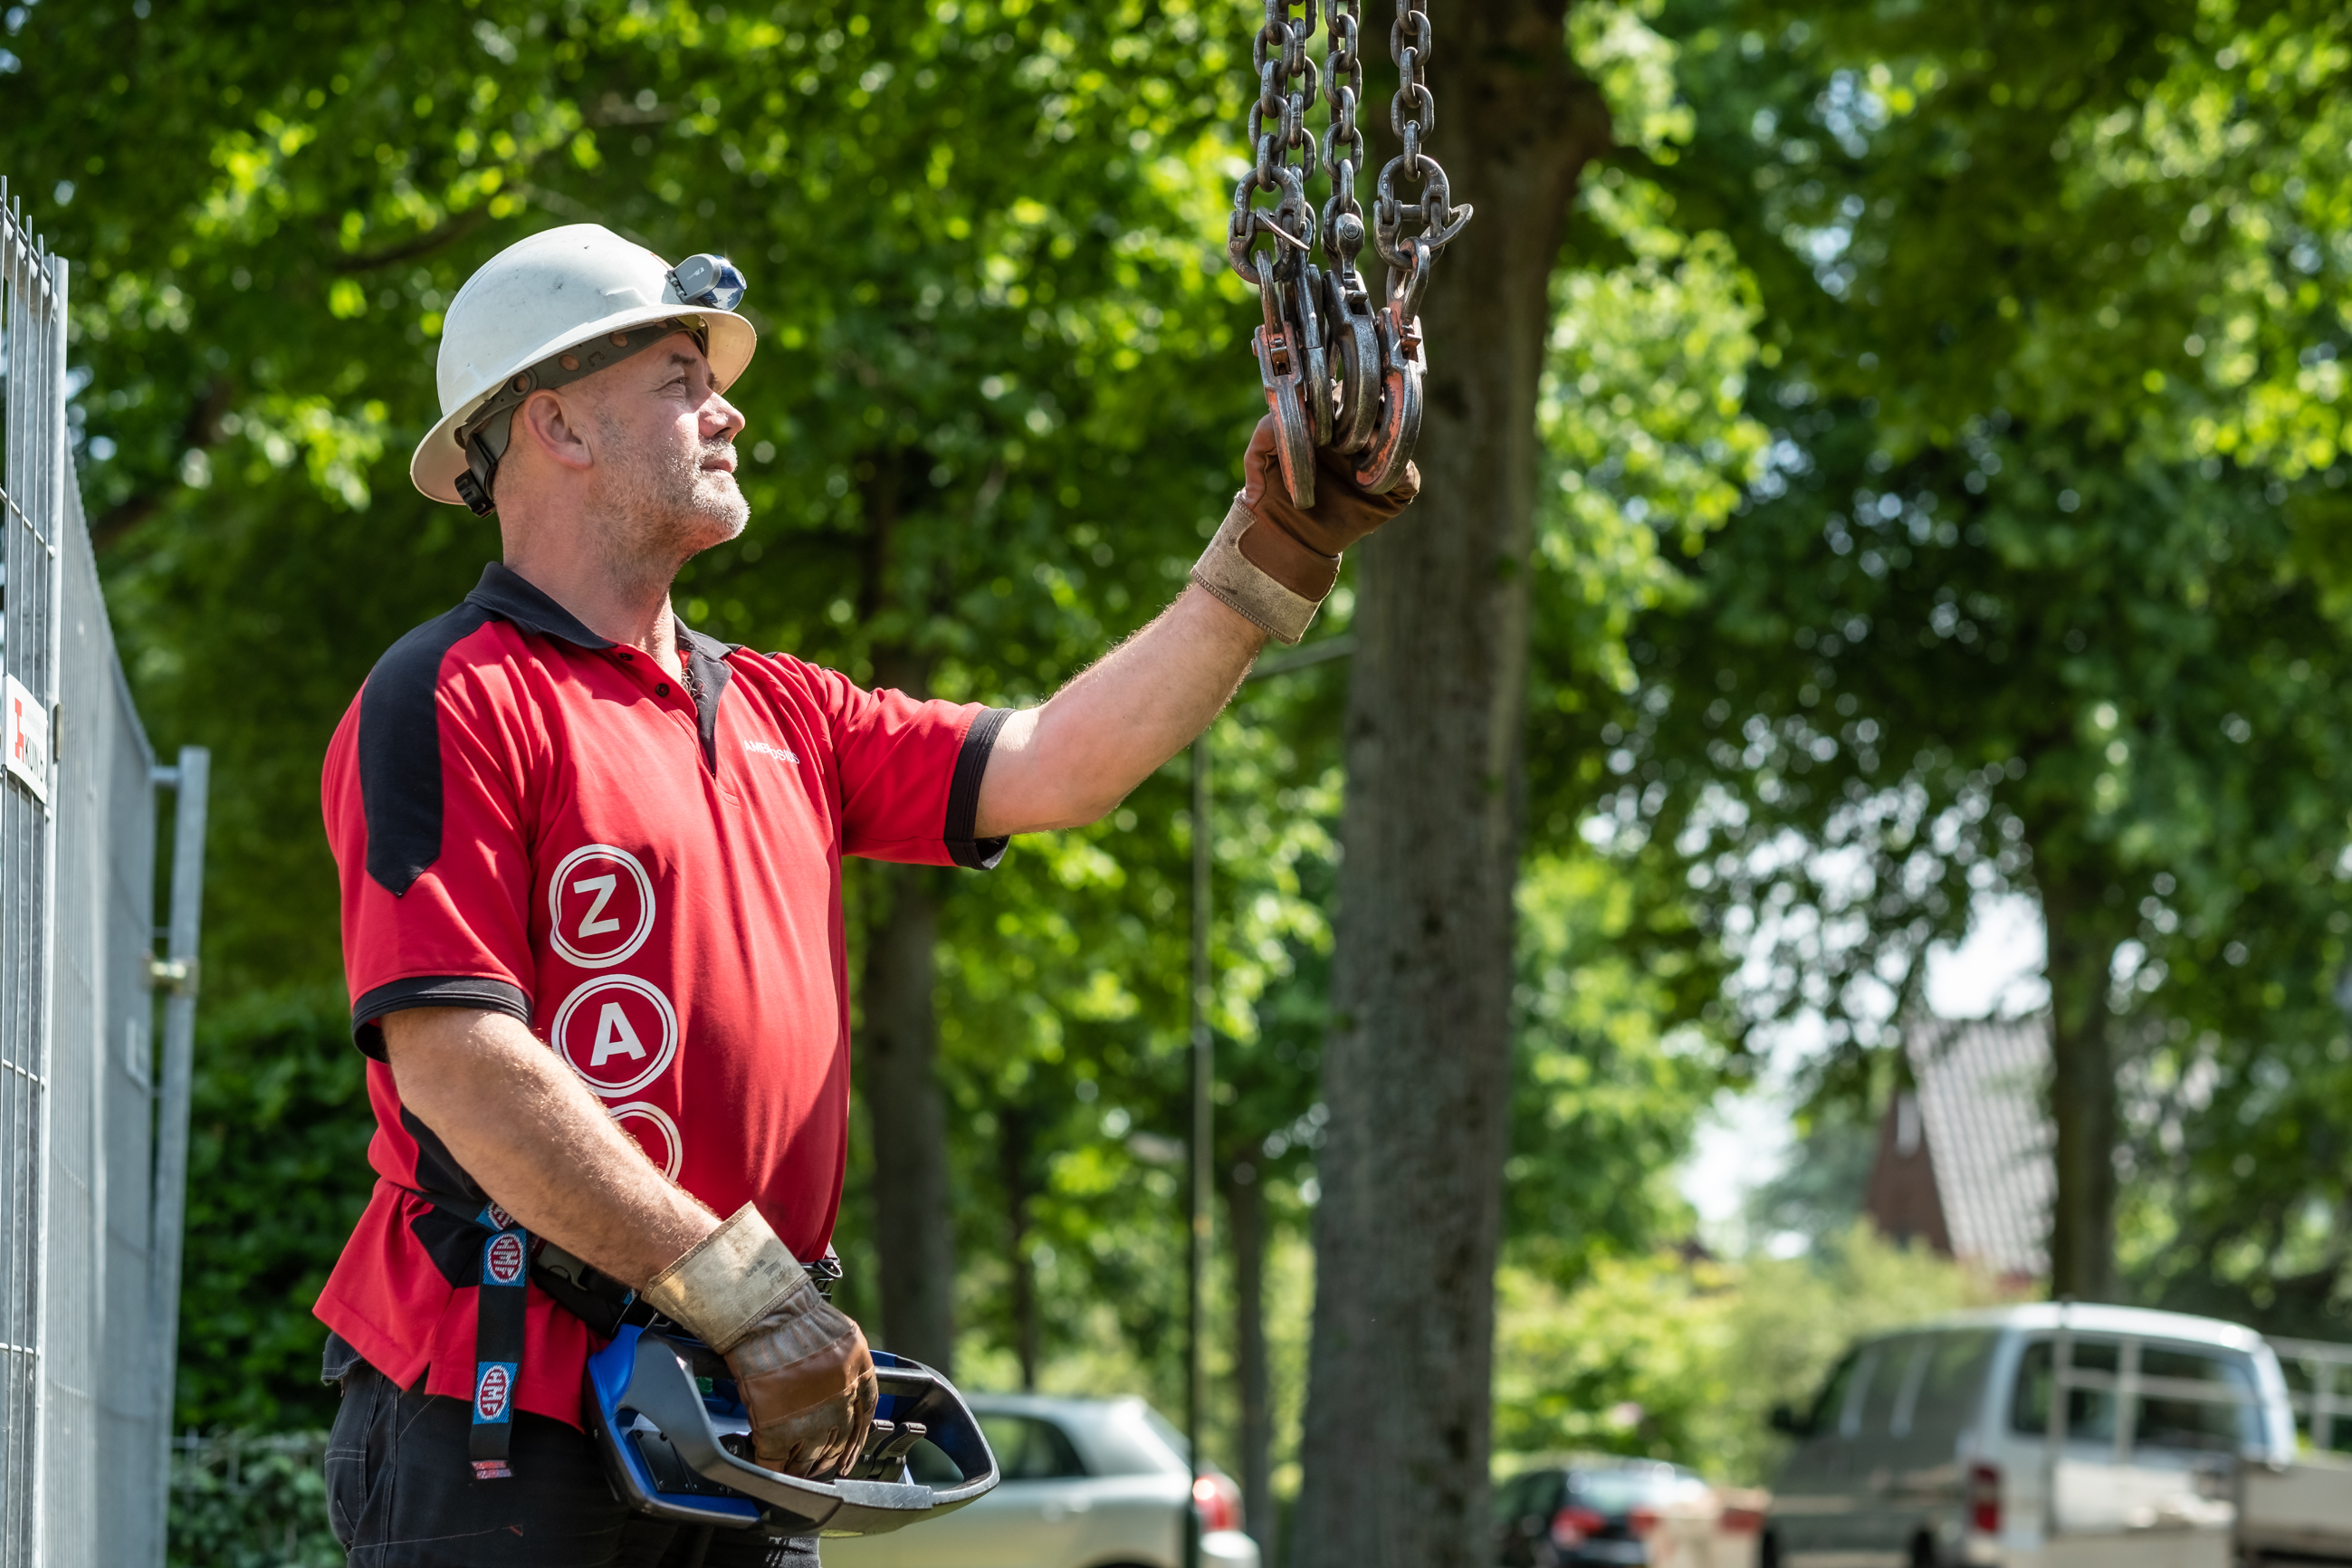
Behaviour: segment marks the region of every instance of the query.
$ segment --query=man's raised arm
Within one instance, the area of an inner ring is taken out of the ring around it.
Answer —
[[[1244,488],[1192,573],[1192,583],[1162,615],[1037,708],[1013,713],[999,733],[982,784],[975,832],[983,838],[1083,825],[1105,816],[1139,783],[1206,729],[1232,696],[1267,637],[1296,644],[1336,581],[1340,553],[1411,503],[1419,482],[1412,468],[1392,491],[1372,495],[1349,482],[1347,457],[1318,449],[1315,506],[1302,510],[1293,502],[1280,477],[1271,419],[1261,422],[1244,456]]]

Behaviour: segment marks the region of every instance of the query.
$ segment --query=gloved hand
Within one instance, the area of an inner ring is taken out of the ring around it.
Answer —
[[[1246,559],[1298,596],[1319,604],[1335,584],[1341,552],[1405,509],[1418,496],[1418,469],[1409,462],[1403,479],[1385,494],[1363,490],[1352,481],[1355,458],[1328,447],[1316,447],[1316,504],[1302,510],[1292,499],[1281,475],[1275,419],[1269,414],[1256,426],[1244,458],[1244,487],[1234,502],[1258,521],[1239,538],[1239,550]]]
[[[1191,576],[1212,595],[1279,641],[1296,644],[1336,582],[1340,553],[1406,508],[1418,493],[1419,473],[1409,462],[1402,479],[1385,494],[1364,490],[1352,482],[1353,458],[1328,448],[1317,448],[1316,505],[1302,509],[1293,500],[1281,477],[1275,423],[1270,415],[1258,424],[1244,457],[1244,487]]]
[[[869,1348],[858,1326],[824,1300],[755,1207],[749,1204],[649,1283],[644,1295],[657,1310],[690,1331],[725,1358],[751,1418],[755,1461],[766,1468],[807,1479],[830,1479],[846,1468],[862,1450],[877,1405],[877,1386]]]

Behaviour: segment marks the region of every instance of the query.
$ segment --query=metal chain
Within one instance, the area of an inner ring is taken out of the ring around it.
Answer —
[[[1419,437],[1424,366],[1417,309],[1433,261],[1473,214],[1453,205],[1445,172],[1423,147],[1437,117],[1425,77],[1434,30],[1414,0],[1399,0],[1390,44],[1400,75],[1390,120],[1402,148],[1378,176],[1372,228],[1388,272],[1388,302],[1375,309],[1354,264],[1367,235],[1356,187],[1365,163],[1365,142],[1356,121],[1363,88],[1360,0],[1264,0],[1264,19],[1252,47],[1256,89],[1245,126],[1253,163],[1237,184],[1227,241],[1227,256],[1237,275],[1259,289],[1265,322],[1254,338],[1286,482],[1299,505],[1313,504],[1317,446],[1353,455],[1356,484],[1381,492],[1401,480]],[[1318,149],[1306,121],[1319,84],[1328,110],[1320,159],[1329,190],[1319,217],[1307,195]],[[1327,51],[1320,72],[1306,51],[1320,12],[1328,23]],[[1419,187],[1418,200],[1405,201],[1399,182]],[[1271,208],[1255,205],[1260,192],[1276,195]],[[1261,235],[1271,239],[1270,255],[1257,250]]]
[[[1328,42],[1324,83],[1329,118],[1323,148],[1324,168],[1331,191],[1323,211],[1322,243],[1326,256],[1338,266],[1352,266],[1365,237],[1356,190],[1363,153],[1363,140],[1355,121],[1363,85],[1362,61],[1359,51],[1360,0],[1327,0]]]
[[[1413,0],[1399,0],[1391,35],[1391,49],[1400,75],[1391,110],[1391,127],[1402,151],[1384,166],[1378,180],[1375,207],[1376,248],[1391,270],[1391,293],[1408,289],[1415,305],[1430,263],[1468,220],[1471,209],[1452,207],[1446,173],[1422,145],[1436,125],[1436,104],[1423,75],[1433,48],[1433,29],[1426,14],[1416,8]],[[1400,179],[1423,186],[1419,201],[1406,203],[1397,191]],[[1418,231],[1409,237],[1405,231],[1409,223]]]
[[[1308,231],[1306,179],[1313,165],[1314,140],[1307,126],[1308,107],[1317,92],[1318,73],[1306,48],[1316,26],[1317,0],[1264,0],[1265,21],[1254,39],[1253,58],[1259,90],[1247,113],[1246,133],[1255,165],[1236,188],[1234,215],[1228,238],[1228,258],[1237,273],[1255,285],[1264,282],[1251,252],[1259,233],[1273,234],[1278,249],[1284,244],[1304,250],[1313,246],[1315,236]],[[1254,207],[1253,196],[1260,191],[1280,193],[1271,213]],[[1294,22],[1289,13],[1302,6],[1306,14]]]

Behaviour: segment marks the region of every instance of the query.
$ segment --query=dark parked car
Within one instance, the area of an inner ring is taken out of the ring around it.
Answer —
[[[1667,1504],[1706,1492],[1706,1483],[1693,1471],[1660,1461],[1603,1460],[1530,1470],[1497,1484],[1494,1495],[1497,1563],[1504,1568],[1643,1568],[1650,1560],[1645,1539]]]

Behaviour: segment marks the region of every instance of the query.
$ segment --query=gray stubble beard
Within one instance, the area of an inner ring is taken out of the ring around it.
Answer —
[[[666,591],[686,559],[741,535],[751,510],[731,476],[701,468],[702,461],[732,443],[725,440],[706,442],[681,464],[650,458],[628,446],[614,425],[600,418],[608,452],[630,454],[626,460],[612,465],[602,505],[590,520],[606,571],[614,580],[638,589]]]

